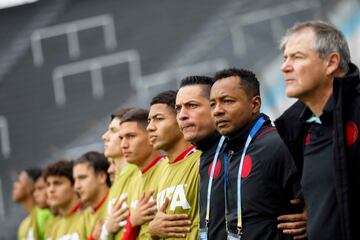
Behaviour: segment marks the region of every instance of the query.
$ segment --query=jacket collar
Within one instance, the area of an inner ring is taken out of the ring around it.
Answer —
[[[343,101],[342,105],[346,104],[353,99],[354,95],[359,94],[360,90],[360,83],[359,70],[357,66],[350,62],[349,66],[349,70],[345,76],[343,77],[339,77],[334,79],[333,89],[335,90],[333,92],[335,104],[339,101]],[[339,96],[341,96],[341,99],[339,99]]]
[[[268,116],[262,113],[258,116],[258,117],[245,124],[242,128],[237,131],[232,135],[227,138],[227,147],[231,149],[235,149],[242,148],[252,128],[258,119],[262,116],[266,119],[264,126],[270,124],[270,120]]]
[[[199,141],[196,143],[193,144],[197,147],[197,148],[203,152],[205,152],[212,148],[214,145],[218,143],[221,136],[217,131],[215,131],[212,133],[204,139]]]
[[[344,86],[346,86],[350,89],[348,90],[353,90],[359,87],[360,82],[359,77],[359,70],[357,66],[352,63],[349,63],[349,69],[347,73],[344,77],[336,78],[334,79],[337,81],[342,81]]]

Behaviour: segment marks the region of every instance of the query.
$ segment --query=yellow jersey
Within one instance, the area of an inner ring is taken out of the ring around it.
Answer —
[[[23,219],[19,226],[18,231],[18,240],[30,240],[37,239],[38,237],[36,222],[36,208],[35,206],[27,217]]]
[[[132,212],[136,208],[138,201],[143,194],[148,192],[154,191],[153,196],[153,200],[155,201],[158,190],[158,183],[162,177],[162,173],[164,168],[167,164],[167,159],[165,155],[161,155],[153,161],[148,167],[141,172],[139,169],[138,174],[134,179],[131,184],[131,188],[132,190],[129,196],[130,201],[131,199],[130,208],[130,216]],[[137,239],[143,240],[147,239],[151,240],[151,236],[148,232],[148,226],[149,222],[148,222],[140,226],[140,231],[137,237]]]
[[[65,216],[58,215],[51,219],[47,224],[45,231],[45,239],[48,240],[87,240],[84,221],[82,213],[84,213],[80,209],[80,204],[78,204],[71,212],[69,215]]]
[[[32,240],[36,239],[39,240],[43,240],[44,236],[45,226],[47,223],[53,216],[50,210],[45,208],[46,209],[42,209],[38,207],[34,207],[30,214],[23,220],[19,227],[18,232],[18,239],[21,240]]]
[[[91,236],[95,226],[99,220],[103,220],[104,222],[107,212],[107,205],[109,197],[109,194],[106,194],[106,195],[98,205],[98,206],[94,208],[90,207],[86,208],[84,211],[83,215],[86,233],[87,237]]]
[[[189,219],[192,223],[190,232],[183,239],[193,240],[194,239],[198,239],[199,225],[199,211],[198,207],[199,183],[199,164],[201,151],[197,150],[192,146],[187,149],[174,160],[168,163],[163,170],[162,177],[159,183],[159,188],[157,196],[157,206],[159,210],[167,197],[170,201],[166,210],[166,214],[181,214],[185,213],[189,215]],[[174,238],[166,238],[169,239],[176,239]]]
[[[106,216],[109,216],[111,213],[113,205],[114,204],[116,200],[121,200],[124,196],[128,195],[129,186],[129,182],[130,184],[132,178],[138,173],[138,167],[132,164],[126,164],[124,168],[118,173],[117,173],[113,184],[110,189],[107,205],[106,210]],[[109,238],[112,239],[121,239],[122,233],[123,235],[124,228],[121,228],[119,232],[114,235],[116,236]],[[127,198],[126,203],[128,207],[130,204],[129,200]]]

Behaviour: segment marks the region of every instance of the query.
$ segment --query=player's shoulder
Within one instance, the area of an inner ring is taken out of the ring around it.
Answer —
[[[126,165],[122,171],[120,173],[120,177],[121,175],[125,175],[129,176],[135,174],[139,173],[138,172],[138,167],[136,165],[132,164],[128,163],[130,164],[126,164]]]
[[[254,141],[258,143],[259,144],[264,144],[272,146],[273,145],[283,144],[283,142],[277,130],[274,126],[268,126],[264,128],[263,128],[258,132],[254,138]]]
[[[265,154],[270,156],[274,154],[275,154],[280,156],[284,154],[288,154],[288,150],[283,140],[280,136],[276,128],[272,126],[269,126],[260,130],[258,134],[254,137],[254,147],[257,149],[261,149],[261,152],[265,152],[269,154]]]

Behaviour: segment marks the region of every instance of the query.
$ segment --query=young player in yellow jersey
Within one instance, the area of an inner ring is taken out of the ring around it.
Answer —
[[[198,235],[199,215],[198,211],[199,173],[199,160],[201,152],[197,150],[188,142],[184,138],[177,123],[175,107],[176,91],[167,91],[159,94],[152,99],[150,111],[148,119],[149,123],[147,129],[149,133],[151,143],[153,143],[155,149],[162,150],[168,154],[169,161],[163,171],[161,179],[159,183],[159,191],[157,197],[157,205],[160,210],[157,214],[155,218],[150,224],[149,229],[152,236],[170,239],[174,238],[193,239],[197,239]],[[174,219],[170,222],[163,211],[168,215],[173,215]]]
[[[148,111],[143,109],[133,109],[124,115],[121,121],[120,135],[122,151],[127,162],[137,166],[139,170],[138,176],[132,180],[130,187],[131,187],[131,193],[129,193],[128,199],[130,202],[130,215],[126,227],[126,231],[122,239],[152,239],[147,230],[148,222],[153,219],[156,209],[155,200],[159,181],[162,176],[163,156],[158,153],[149,142],[148,134],[146,130],[147,123]]]
[[[84,216],[86,235],[88,240],[95,239],[99,239],[103,222],[106,216],[106,212],[109,189],[111,183],[107,171],[109,164],[107,160],[103,154],[92,151],[84,154],[74,163],[73,174],[75,182],[74,186],[75,190],[78,195],[83,206],[87,207],[84,211]]]
[[[130,180],[138,171],[136,165],[128,164],[123,157],[121,150],[121,142],[119,137],[120,123],[122,116],[132,108],[125,108],[116,112],[111,115],[111,121],[106,132],[101,136],[104,143],[104,154],[110,164],[108,171],[112,185],[110,189],[108,200],[106,217],[105,222],[102,228],[101,235],[101,240],[112,239],[119,239],[123,233],[123,227],[125,226],[128,213],[128,205],[126,201],[126,197]]]
[[[121,142],[119,137],[120,123],[122,116],[128,112],[132,108],[123,108],[111,114],[111,119],[106,132],[102,135],[102,139],[104,143],[104,154],[108,161],[110,165],[108,169],[108,175],[109,173],[111,183],[114,184],[115,179],[122,170],[127,164],[126,160],[123,157],[121,150],[121,145],[120,147]]]
[[[25,210],[29,215],[23,220],[19,226],[18,231],[18,240],[29,239],[33,239],[37,238],[37,227],[36,220],[37,210],[33,196],[34,188],[34,183],[39,176],[41,176],[41,170],[36,168],[31,169],[27,169],[22,171],[21,172],[16,180],[13,185],[13,190],[12,195],[13,201],[20,204]]]
[[[37,239],[39,240],[43,240],[44,238],[45,227],[46,227],[48,221],[53,218],[53,213],[50,209],[48,202],[46,190],[47,190],[47,185],[43,176],[41,175],[35,180],[34,187],[34,191],[33,195],[37,209],[36,219],[37,229]]]
[[[80,208],[80,202],[76,194],[73,186],[74,182],[73,175],[73,162],[71,161],[61,160],[48,166],[44,172],[44,177],[48,185],[47,190],[49,206],[57,210],[58,215],[49,221],[45,229],[45,240],[60,240],[67,239],[86,240],[84,223]]]

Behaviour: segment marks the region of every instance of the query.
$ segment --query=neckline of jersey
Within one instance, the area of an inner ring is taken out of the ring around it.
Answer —
[[[152,161],[143,171],[142,169],[142,174],[144,174],[149,170],[163,158],[166,156],[164,155],[160,155]]]
[[[184,151],[176,158],[175,159],[175,160],[170,162],[169,160],[170,165],[171,164],[177,163],[178,162],[184,159],[188,156],[192,154],[194,151],[195,153],[196,147],[192,145]]]
[[[70,216],[77,212],[81,207],[82,205],[80,201],[79,203],[78,203],[72,208],[70,212],[67,216]]]
[[[96,207],[92,209],[93,214],[94,213],[100,208],[101,208],[101,207],[105,202],[109,194],[109,189],[106,194],[97,206],[94,206]]]

